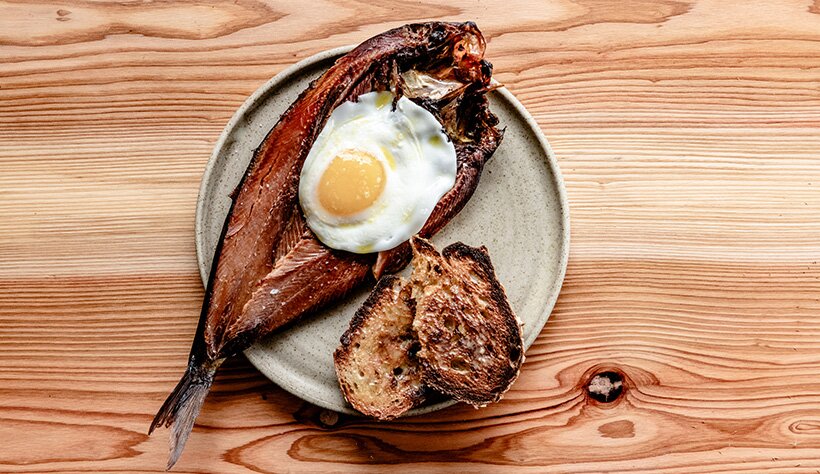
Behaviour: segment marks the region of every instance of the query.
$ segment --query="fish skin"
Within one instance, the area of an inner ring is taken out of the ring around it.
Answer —
[[[359,254],[330,250],[311,235],[300,240],[282,260],[278,261],[274,268],[259,284],[247,303],[242,315],[229,329],[231,337],[252,332],[260,337],[328,304],[336,301],[369,278],[372,265],[375,260],[375,254]]]
[[[293,248],[300,251],[283,256],[272,272],[261,281],[240,314],[229,326],[228,340],[243,340],[242,334],[254,334],[256,340],[302,316],[340,298],[367,280],[368,273],[365,268],[371,265],[372,274],[378,279],[382,274],[398,271],[409,263],[412,253],[408,242],[388,251],[379,253],[377,260],[371,255],[360,255],[332,250],[320,243],[308,228],[300,211],[296,210],[288,227],[291,233],[299,229],[303,231],[300,244]],[[471,96],[454,106],[452,113],[465,118],[473,129],[466,130],[457,123],[449,128],[448,136],[454,142],[457,158],[457,171],[455,184],[438,202],[419,234],[427,239],[443,228],[467,203],[476,189],[484,166],[499,145],[503,137],[503,131],[496,129],[497,118],[489,112],[487,100],[483,93],[490,85],[492,67],[486,62],[481,65],[482,75],[478,81],[465,87]],[[442,120],[457,121],[448,117],[443,117],[438,109],[421,101],[423,106],[427,106]],[[291,297],[291,287],[300,295],[311,295],[301,300]],[[289,248],[287,241],[293,236],[286,233],[279,247]],[[393,82],[396,74],[385,69],[383,76]],[[354,97],[369,91],[358,87],[351,93]],[[374,84],[378,89],[385,84]],[[477,90],[468,90],[474,86]]]
[[[431,23],[402,26],[366,41],[341,58],[291,105],[259,147],[233,201],[220,251],[215,257],[212,291],[206,295],[203,312],[206,321],[204,335],[209,358],[213,360],[233,355],[224,349],[229,342],[234,351],[238,345],[228,338],[238,334],[230,329],[240,318],[256,286],[273,268],[272,255],[293,212],[297,210],[297,195],[299,175],[306,156],[315,138],[333,109],[348,99],[351,94],[361,92],[360,83],[372,80],[371,67],[382,67],[391,60],[413,62],[424,56],[440,56],[430,52],[432,37],[446,45],[465,35],[480,34],[473,24]],[[450,46],[438,46],[446,51]]]
[[[305,314],[340,298],[365,281],[370,273],[377,279],[386,273],[392,273],[400,270],[410,262],[412,252],[408,241],[395,248],[378,253],[378,259],[371,254],[362,255],[335,251],[321,244],[307,227],[301,214],[297,211],[292,219],[288,238],[282,240],[288,250],[276,263],[273,271],[260,281],[253,295],[230,329],[229,340],[245,332],[255,331],[259,338],[269,333]],[[485,164],[500,143],[504,133],[485,133],[479,143],[455,144],[458,163],[455,184],[439,201],[418,235],[425,239],[431,237],[443,228],[467,203],[476,189]],[[287,289],[291,287],[295,288],[302,294],[312,295],[310,299],[296,303]],[[293,239],[293,232],[299,230],[303,232],[294,244],[288,244],[286,240]]]
[[[324,247],[306,228],[298,240],[293,237],[301,224],[297,199],[298,179],[305,157],[332,110],[341,103],[380,84],[390,83],[401,66],[447,67],[452,76],[464,81],[484,85],[488,63],[483,60],[484,40],[475,24],[433,22],[399,27],[367,40],[342,58],[298,97],[258,148],[240,184],[231,196],[232,202],[215,254],[198,326],[191,349],[187,369],[152,421],[149,434],[160,426],[171,427],[170,452],[167,468],[172,468],[180,456],[219,366],[227,358],[247,348],[262,336],[332,301],[367,279],[376,255],[357,255],[334,251]],[[280,296],[274,302],[264,295],[275,289]],[[281,293],[283,289],[298,288],[289,299]],[[282,303],[277,311],[270,310],[269,303]],[[310,297],[300,299],[296,296],[306,294]]]
[[[290,221],[287,225],[278,244],[274,250],[273,259],[274,263],[286,256],[293,247],[305,236],[308,229],[305,219],[301,212],[292,212]]]

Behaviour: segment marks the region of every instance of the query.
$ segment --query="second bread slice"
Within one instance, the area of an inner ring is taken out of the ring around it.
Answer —
[[[376,287],[352,319],[349,328],[341,338],[341,345],[333,355],[339,383],[344,396],[355,409],[366,415],[385,420],[395,418],[424,401],[425,389],[422,384],[420,369],[415,353],[418,349],[418,343],[412,333],[413,312],[409,286],[405,287],[401,279],[394,276],[387,276],[380,279]]]
[[[486,249],[470,247],[459,242],[446,247],[440,255],[429,242],[415,237],[412,241],[413,251],[412,296],[416,307],[413,329],[420,344],[418,357],[421,362],[424,383],[449,396],[477,407],[498,401],[517,378],[524,356],[520,323],[512,311],[503,288],[497,279]]]

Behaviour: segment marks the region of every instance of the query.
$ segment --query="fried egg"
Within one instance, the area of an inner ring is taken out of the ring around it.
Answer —
[[[378,252],[394,248],[420,231],[439,200],[455,183],[457,163],[455,149],[436,118],[428,111],[404,97],[399,98],[393,111],[394,95],[389,92],[371,92],[358,97],[358,102],[344,102],[333,111],[309,152],[300,174],[299,199],[309,227],[321,242],[334,249],[358,253]]]

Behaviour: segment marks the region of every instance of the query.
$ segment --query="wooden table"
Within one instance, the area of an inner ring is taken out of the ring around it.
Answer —
[[[292,63],[327,48],[358,42],[389,27],[420,19],[474,19],[486,34],[498,79],[520,98],[537,119],[559,158],[571,202],[572,248],[565,284],[552,318],[530,351],[519,381],[501,404],[477,411],[465,406],[391,423],[375,423],[324,412],[282,391],[238,357],[222,369],[176,472],[391,471],[528,472],[818,472],[820,464],[820,1],[634,0],[399,2],[322,2],[195,1],[185,2],[0,1],[0,472],[164,471],[167,431],[147,437],[148,423],[183,370],[203,294],[195,260],[193,222],[199,181],[215,140],[235,109],[263,82]],[[591,377],[606,370],[621,376],[625,388],[613,403],[596,402],[586,391]]]

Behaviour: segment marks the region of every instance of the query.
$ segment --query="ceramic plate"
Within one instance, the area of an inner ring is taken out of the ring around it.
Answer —
[[[559,168],[548,144],[533,119],[510,92],[502,88],[490,94],[491,109],[497,114],[506,132],[502,143],[486,167],[474,196],[463,210],[432,240],[439,249],[455,241],[488,248],[499,279],[505,287],[513,309],[522,321],[525,347],[529,348],[545,324],[557,298],[565,272],[569,247],[569,223],[567,202]],[[238,110],[223,131],[205,171],[198,200],[196,220],[196,244],[199,267],[203,281],[207,280],[215,248],[230,204],[229,195],[238,183],[261,140],[302,90],[351,47],[343,47],[315,55],[283,71],[255,92]],[[367,295],[369,287],[327,310],[274,335],[244,352],[252,364],[279,386],[309,402],[338,412],[355,413],[343,399],[334,370],[332,355],[353,314]],[[451,400],[413,409],[408,415],[425,413],[451,405]]]

